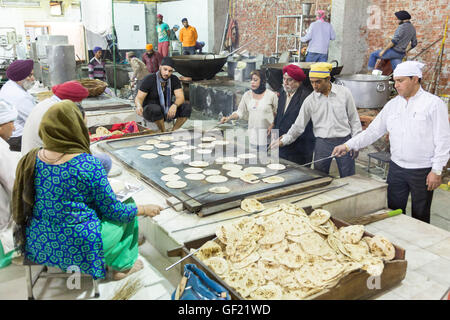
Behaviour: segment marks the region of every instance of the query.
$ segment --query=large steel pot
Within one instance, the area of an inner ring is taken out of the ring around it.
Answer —
[[[174,63],[175,71],[186,77],[190,77],[195,81],[213,78],[217,73],[221,71],[223,67],[227,60],[226,56],[207,54],[209,55],[187,55],[173,56],[171,57]]]
[[[278,91],[282,89],[283,74],[282,71],[283,67],[287,65],[292,64],[299,66],[303,71],[308,78],[304,81],[304,85],[311,86],[308,75],[310,70],[310,66],[316,62],[300,62],[298,63],[283,63],[269,64],[265,64],[261,66],[262,71],[265,73],[267,82],[273,90]],[[333,67],[331,73],[332,81],[334,81],[334,76],[340,74],[344,66],[339,66],[338,61],[334,60],[330,63],[335,63],[337,66]]]
[[[346,87],[351,91],[357,108],[381,108],[387,103],[390,93],[389,76],[380,76],[364,74],[355,74],[353,75],[344,75],[336,76],[336,80],[335,83]]]
[[[244,72],[243,79],[246,80],[250,79],[250,73],[254,70],[256,69],[256,61],[242,61],[246,63],[246,68],[245,66]],[[228,76],[233,79],[234,79],[234,76],[235,70],[239,61],[229,61],[227,62],[228,72]]]

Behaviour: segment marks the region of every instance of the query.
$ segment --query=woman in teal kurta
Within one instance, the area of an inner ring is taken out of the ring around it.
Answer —
[[[117,274],[126,275],[135,265],[138,255],[138,214],[152,216],[159,214],[160,206],[142,206],[139,211],[133,200],[126,204],[118,201],[108,182],[106,173],[100,162],[89,153],[89,137],[80,112],[74,103],[65,100],[50,108],[43,117],[39,133],[44,143],[44,149],[35,149],[25,156],[18,165],[18,180],[15,185],[13,199],[13,215],[16,221],[24,227],[23,249],[26,257],[30,260],[43,265],[60,267],[63,271],[74,266],[79,268],[81,272],[91,274],[94,279],[106,277],[105,265],[110,266]],[[26,186],[26,181],[33,184],[32,196]],[[17,211],[22,206],[24,215]],[[21,203],[20,194],[24,195]]]

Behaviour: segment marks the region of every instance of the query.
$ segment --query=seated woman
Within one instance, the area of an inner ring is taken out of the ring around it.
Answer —
[[[247,91],[243,96],[238,107],[238,110],[234,112],[229,116],[221,119],[220,123],[224,123],[230,120],[242,118],[244,119],[248,119],[248,133],[250,146],[259,150],[262,149],[267,150],[268,141],[267,140],[267,130],[274,120],[278,106],[278,98],[275,92],[266,89],[266,80],[264,74],[259,70],[255,70],[251,72],[251,90]]]
[[[18,164],[13,192],[12,212],[17,228],[15,235],[16,245],[27,259],[39,264],[58,267],[65,271],[70,267],[78,267],[81,272],[92,275],[94,279],[105,278],[107,265],[114,271],[113,279],[119,280],[136,271],[142,269],[143,265],[138,259],[138,224],[137,215],[154,216],[160,213],[161,207],[154,205],[137,206],[134,202],[126,204],[118,201],[108,181],[105,170],[98,159],[91,155],[88,131],[80,111],[72,101],[64,100],[52,106],[44,115],[39,130],[39,135],[43,142],[43,148],[33,149],[22,158]]]

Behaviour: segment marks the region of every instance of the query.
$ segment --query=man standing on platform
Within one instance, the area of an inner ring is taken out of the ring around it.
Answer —
[[[295,141],[305,130],[310,120],[312,121],[314,134],[316,141],[314,155],[314,169],[329,174],[332,159],[331,156],[334,148],[348,140],[362,131],[360,119],[350,90],[345,87],[331,83],[331,78],[330,73],[332,69],[332,64],[321,62],[310,66],[309,78],[314,90],[304,101],[297,118],[288,132],[272,143],[271,148],[288,145]],[[350,176],[355,174],[355,160],[357,153],[353,153],[341,158],[336,158],[339,171],[340,177]]]
[[[169,42],[170,28],[168,24],[163,22],[163,16],[160,14],[158,14],[157,17],[158,24],[157,24],[156,28],[158,36],[158,52],[163,56],[161,57],[165,57],[169,55]]]
[[[93,50],[94,56],[90,61],[88,65],[88,71],[90,80],[91,79],[96,79],[107,82],[106,81],[106,76],[105,63],[102,59],[102,56],[103,52],[101,47],[96,46]]]
[[[182,54],[185,55],[194,55],[195,53],[196,47],[195,49],[197,38],[198,40],[198,35],[195,27],[189,25],[187,18],[183,18],[182,21],[184,28],[181,29],[179,35],[179,39],[182,43]]]
[[[165,121],[177,119],[172,129],[174,131],[180,128],[187,120],[191,114],[191,105],[185,102],[184,93],[179,79],[173,74],[174,68],[173,60],[169,57],[165,57],[162,62],[158,72],[145,77],[140,87],[137,95],[135,99],[136,111],[137,114],[144,117],[148,121],[155,122],[161,132],[165,132]]]
[[[430,209],[434,190],[441,185],[442,170],[448,161],[450,149],[450,131],[447,106],[440,98],[423,90],[421,86],[422,70],[424,64],[416,61],[406,61],[395,68],[393,75],[398,96],[388,102],[366,130],[334,149],[333,155],[340,157],[351,151],[359,150],[373,143],[388,132],[391,148],[391,160],[387,179],[388,187],[388,207],[392,209],[402,209],[405,214],[410,191],[412,200],[412,217],[427,223],[430,223]]]

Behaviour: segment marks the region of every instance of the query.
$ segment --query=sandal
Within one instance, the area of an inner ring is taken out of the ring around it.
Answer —
[[[113,279],[116,280],[121,280],[132,274],[137,272],[143,269],[144,266],[142,261],[138,259],[137,259],[135,263],[131,269],[124,271],[113,271]]]

